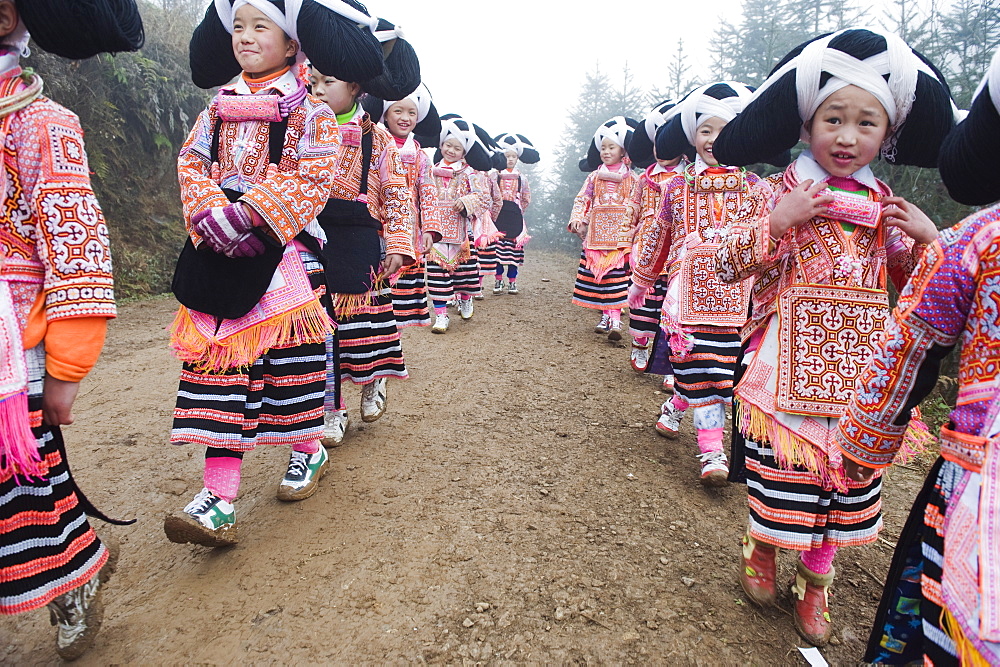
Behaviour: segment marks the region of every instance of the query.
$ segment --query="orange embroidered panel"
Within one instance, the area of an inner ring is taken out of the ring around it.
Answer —
[[[719,326],[740,327],[745,322],[749,305],[750,289],[748,280],[728,285],[719,281],[716,272],[716,254],[720,244],[704,244],[688,249],[681,274],[679,314],[681,324],[709,324]]]
[[[617,249],[621,240],[622,224],[628,212],[626,206],[595,206],[592,211],[591,219],[587,234],[587,248],[598,250],[610,250]]]

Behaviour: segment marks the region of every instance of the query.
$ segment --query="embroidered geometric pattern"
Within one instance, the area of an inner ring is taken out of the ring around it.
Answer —
[[[600,171],[591,172],[575,199],[569,225],[575,225],[587,229],[587,235],[583,243],[584,249],[606,250],[631,247],[636,219],[632,195],[637,179],[631,170],[627,170],[621,181],[611,180],[599,177]],[[606,230],[596,232],[599,237],[592,240],[606,247],[591,246],[591,230],[597,209],[606,209],[610,212],[611,207],[618,210],[615,245],[610,248],[606,226],[610,221],[602,214],[602,220],[597,223]]]
[[[685,269],[681,271],[680,298],[680,323],[685,324],[709,324],[719,326],[738,327],[745,323],[750,290],[746,280],[730,285],[719,282],[716,273],[716,254],[719,244],[705,243],[687,251],[685,258]]]
[[[882,330],[888,309],[886,292],[845,288],[825,285],[795,285],[779,296],[779,358],[776,396],[778,410],[788,413],[839,417],[854,391],[856,379],[871,357],[874,340]]]
[[[622,221],[628,213],[627,206],[595,206],[592,210],[591,221],[588,229],[587,240],[587,248],[594,250],[613,250],[618,248],[620,244]]]

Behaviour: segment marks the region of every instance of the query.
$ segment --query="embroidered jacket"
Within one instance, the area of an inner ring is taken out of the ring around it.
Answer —
[[[632,193],[632,200],[637,212],[638,222],[634,239],[632,252],[633,262],[642,254],[642,249],[638,246],[641,238],[651,238],[658,225],[657,218],[662,207],[666,183],[687,165],[682,164],[677,168],[664,169],[657,164],[652,164],[638,179]],[[669,265],[665,262],[659,275],[667,275]]]
[[[503,200],[502,193],[499,186],[498,180],[498,173],[495,169],[488,172],[481,172],[484,179],[489,189],[490,196],[492,200],[489,211],[491,220],[495,221],[499,214],[503,204]]]
[[[10,283],[15,310],[22,330],[26,326],[29,311],[40,294],[44,294],[44,314],[48,322],[65,319],[95,317],[112,318],[116,315],[107,225],[91,186],[82,130],[77,116],[49,99],[40,97],[26,107],[7,116],[2,121],[3,152],[2,211],[0,218],[0,276]],[[0,77],[0,97],[6,97],[26,89],[19,67]]]
[[[617,249],[627,252],[631,249],[636,221],[636,208],[631,197],[638,177],[625,165],[617,172],[613,172],[603,166],[589,174],[583,186],[575,199],[568,227],[579,226],[583,235],[583,246],[585,250],[607,251]]]
[[[499,172],[497,178],[502,200],[505,201],[513,201],[519,207],[522,212],[526,211],[531,201],[531,193],[528,181],[518,170],[504,170]]]
[[[399,150],[400,158],[404,169],[410,201],[406,211],[414,236],[414,247],[419,253],[428,249],[422,247],[422,232],[440,232],[440,225],[433,213],[437,195],[431,172],[432,164],[430,159],[411,135]]]
[[[442,234],[441,243],[462,244],[468,240],[470,229],[468,219],[479,217],[488,216],[493,202],[489,187],[483,174],[474,170],[463,161],[447,166],[443,160],[433,167],[431,171],[434,190],[434,201],[432,211],[426,211],[424,220],[427,220],[426,213],[431,213],[432,224],[436,227],[429,228]],[[454,212],[455,202],[461,202],[465,208],[465,215]]]
[[[372,133],[373,142],[368,184],[367,203],[370,214],[383,225],[382,236],[386,241],[386,254],[398,254],[415,259],[413,221],[410,211],[411,196],[407,182],[405,170],[393,137],[384,129],[371,122],[369,115],[365,113],[351,123],[360,125],[364,134]],[[341,144],[334,170],[331,197],[353,201],[359,197],[362,174],[362,149],[360,145],[350,145],[345,139]]]
[[[340,146],[340,136],[335,114],[320,100],[310,95],[290,113],[280,163],[276,169],[268,163],[270,124],[261,120],[221,122],[218,162],[213,165],[210,158],[213,131],[218,114],[216,100],[200,114],[179,155],[178,171],[184,215],[193,241],[198,241],[197,235],[190,230],[190,218],[207,208],[225,206],[230,203],[221,188],[236,190],[244,193],[240,200],[250,206],[260,215],[277,238],[286,244],[315,219],[329,198],[333,176],[334,159]],[[293,74],[289,71],[278,79],[275,88],[299,85]],[[240,94],[251,94],[241,79],[233,88]]]
[[[725,282],[734,282],[755,276],[751,294],[751,316],[743,331],[744,340],[764,325],[775,311],[778,294],[792,283],[798,265],[796,282],[803,283],[885,289],[887,272],[898,290],[904,286],[922,246],[915,247],[911,239],[896,228],[888,228],[880,222],[875,227],[855,226],[853,233],[845,232],[840,221],[825,217],[818,217],[789,229],[776,245],[770,240],[769,216],[777,202],[799,183],[794,164],[786,172],[773,175],[752,187],[736,219],[717,254],[718,277]],[[876,202],[892,193],[887,185],[878,180],[869,192],[869,201]]]
[[[935,387],[941,360],[961,341],[962,349],[959,365],[959,387],[957,405],[950,415],[950,429],[962,434],[986,436],[991,407],[997,400],[994,387],[1000,373],[1000,322],[997,305],[1000,300],[1000,205],[978,212],[940,234],[939,239],[925,249],[907,286],[903,289],[883,337],[866,369],[859,375],[857,391],[841,421],[837,441],[844,455],[868,467],[887,467],[901,446],[912,409]]]

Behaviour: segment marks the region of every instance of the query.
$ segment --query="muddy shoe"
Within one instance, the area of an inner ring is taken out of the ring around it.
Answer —
[[[672,399],[664,402],[661,408],[661,415],[655,426],[656,432],[660,435],[671,439],[676,438],[680,428],[680,423],[685,411],[677,409],[673,404]]]
[[[650,344],[642,345],[633,342],[631,347],[630,360],[631,367],[637,372],[641,373],[645,371],[648,367],[650,356]]]
[[[740,582],[744,591],[750,600],[760,606],[774,606],[776,598],[776,549],[772,546],[759,543],[747,533],[743,536],[742,549],[742,565],[740,573]]]
[[[316,453],[310,454],[303,452],[292,451],[286,473],[279,486],[277,494],[277,499],[282,501],[291,502],[303,500],[314,494],[318,488],[318,483],[327,470],[329,463],[329,456],[324,448],[320,447]]]
[[[68,662],[78,659],[91,647],[103,621],[103,604],[101,598],[102,569],[83,585],[53,599],[48,605],[51,624],[57,626],[56,649],[59,656]]]
[[[367,423],[373,422],[379,419],[385,413],[387,402],[387,382],[386,378],[379,378],[363,386],[361,400],[361,410],[362,420]]]
[[[510,295],[517,295],[519,292],[517,285],[515,282],[511,281],[509,284],[508,293]]]
[[[238,536],[234,505],[224,500],[204,487],[180,514],[166,516],[164,523],[164,532],[169,540],[176,543],[188,543],[211,547],[223,547],[235,545],[238,541]]]
[[[608,334],[610,330],[610,317],[607,315],[603,315],[599,323],[595,326],[594,331],[597,334]]]
[[[721,487],[728,484],[728,477],[729,473],[728,460],[724,452],[720,451],[701,453],[698,456],[701,466],[701,470],[700,481],[703,486],[712,487]]]
[[[608,339],[609,341],[616,342],[622,340],[623,327],[620,320],[611,320],[609,324]]]
[[[327,448],[337,447],[341,445],[347,431],[349,424],[349,418],[347,410],[337,410],[330,412],[324,412],[324,421],[323,436],[321,440],[322,445]]]
[[[799,559],[796,574],[791,589],[794,612],[793,616],[795,627],[801,637],[815,646],[822,647],[829,642],[832,632],[832,624],[828,606],[829,587],[834,579],[835,570],[832,566],[829,573],[821,574],[811,571]]]
[[[504,282],[501,280],[496,280],[493,289],[493,294],[496,295],[503,293],[504,289]]]

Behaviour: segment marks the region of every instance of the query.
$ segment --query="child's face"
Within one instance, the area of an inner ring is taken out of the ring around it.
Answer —
[[[325,76],[313,67],[310,71],[310,84],[312,88],[313,95],[325,102],[336,114],[344,114],[350,112],[355,107],[357,95],[360,91],[360,86],[356,83],[344,82],[330,76]]]
[[[518,157],[516,152],[512,150],[505,152],[506,161],[507,169],[513,169],[516,165],[518,161]]]
[[[384,116],[384,121],[389,132],[394,136],[401,139],[405,139],[413,130],[418,121],[418,110],[416,105],[411,99],[406,99],[393,103],[386,112]]]
[[[850,85],[836,92],[824,101],[806,126],[812,152],[818,164],[833,176],[842,177],[849,176],[868,164],[877,157],[889,128],[889,120],[884,108],[873,95],[856,86]]]
[[[621,162],[625,154],[625,150],[610,138],[605,138],[602,142],[600,152],[602,163],[608,166],[612,166]]]
[[[659,166],[665,169],[668,169],[677,166],[681,159],[679,155],[678,157],[671,160],[666,160],[657,158],[656,161]]]
[[[441,144],[441,148],[442,154],[445,160],[450,163],[457,162],[465,157],[465,151],[461,143],[456,138],[450,138]]]
[[[721,131],[728,122],[718,117],[713,116],[706,119],[701,122],[696,129],[695,136],[695,148],[698,154],[705,163],[710,166],[718,166],[719,162],[714,156],[712,148],[716,139]]]
[[[287,66],[289,58],[297,53],[298,45],[285,34],[283,30],[252,5],[243,5],[235,13],[233,26],[232,43],[235,56],[243,71],[255,78],[261,78],[278,72]]]

